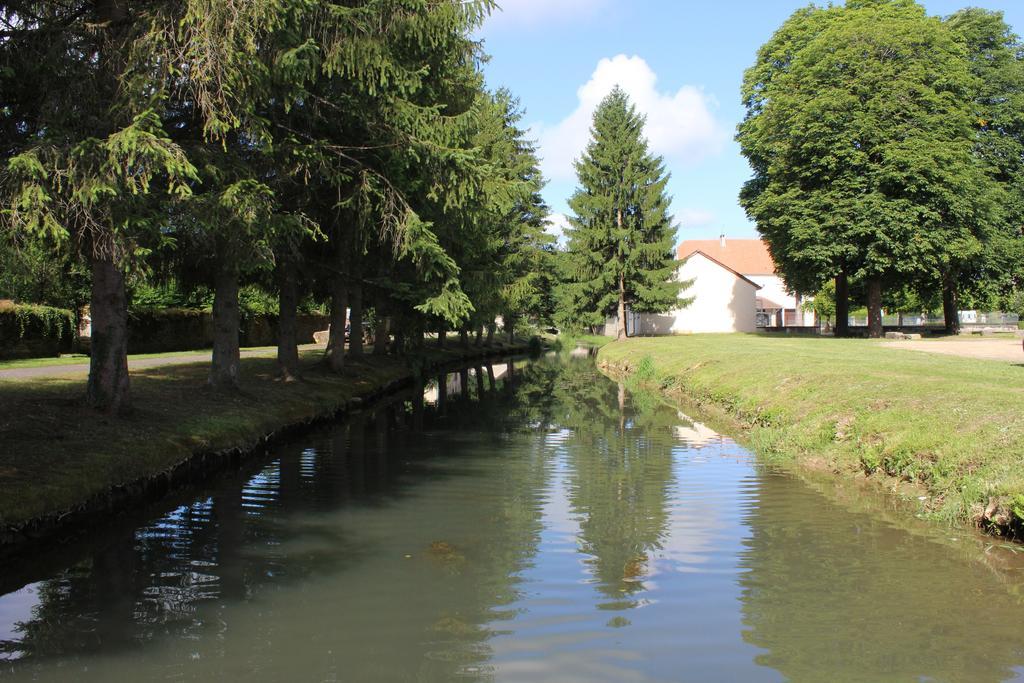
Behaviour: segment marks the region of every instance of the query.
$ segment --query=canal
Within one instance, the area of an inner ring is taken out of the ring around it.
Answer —
[[[632,393],[601,375],[588,358],[503,362],[454,372],[339,423],[274,446],[268,456],[141,514],[116,519],[77,544],[0,568],[0,680],[22,680],[493,681],[1024,681],[1024,555],[970,534],[894,521],[904,517],[857,506],[763,465],[736,442],[648,395]]]

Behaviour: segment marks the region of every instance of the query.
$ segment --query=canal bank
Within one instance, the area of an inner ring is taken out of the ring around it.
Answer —
[[[637,338],[607,345],[599,351],[598,364],[608,374],[682,402],[712,408],[728,416],[744,434],[744,440],[768,462],[804,471],[858,478],[898,495],[911,513],[953,524],[971,524],[997,535],[1021,537],[1024,518],[1024,374],[1024,366],[889,349],[869,340],[772,338],[753,335],[696,335],[687,337]]]
[[[519,343],[480,348],[430,348],[418,357],[365,356],[349,363],[341,374],[330,373],[319,364],[320,350],[308,350],[301,355],[303,381],[279,382],[274,358],[242,358],[242,390],[230,393],[218,392],[205,385],[208,362],[163,366],[132,372],[133,414],[117,418],[101,416],[81,405],[83,387],[81,378],[50,377],[0,383],[0,492],[0,551],[17,551],[35,542],[65,538],[126,509],[144,505],[172,491],[264,451],[270,443],[321,422],[331,420],[410,385],[416,376],[479,359],[525,352],[528,344]]]
[[[760,459],[709,424],[645,392],[635,393],[600,374],[589,358],[560,354],[524,362],[469,362],[465,371],[432,374],[424,384],[274,444],[266,454],[97,528],[17,571],[9,562],[0,573],[0,676],[4,681],[219,680],[324,680],[501,683],[723,681],[1024,681],[1024,636],[1018,627],[1024,596],[1024,554],[993,550],[976,535],[944,533],[922,522],[912,532],[872,511],[854,512]]]

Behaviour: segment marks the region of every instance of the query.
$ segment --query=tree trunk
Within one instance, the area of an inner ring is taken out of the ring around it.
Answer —
[[[403,355],[405,348],[405,334],[400,329],[394,332],[392,344],[391,346],[393,355],[398,356]]]
[[[475,339],[474,343],[476,347],[481,347],[483,342],[483,325],[477,327],[476,332]]]
[[[380,315],[380,308],[378,305],[378,310],[374,334],[374,355],[383,355],[387,353],[388,341],[389,334],[388,331],[388,319]]]
[[[469,394],[469,373],[468,368],[464,368],[459,372],[460,394],[461,398],[468,398]]]
[[[295,264],[289,257],[284,257],[281,262],[279,275],[280,279],[278,329],[278,343],[277,358],[279,373],[282,380],[287,381],[293,381],[299,379],[298,362],[297,322],[298,288]]]
[[[349,305],[350,309],[349,318],[349,324],[350,330],[348,344],[348,354],[352,357],[359,357],[363,355],[363,324],[362,285],[357,282],[349,289]]]
[[[627,337],[626,323],[625,290],[624,274],[619,274],[619,281],[618,316],[616,327],[616,339],[623,339]]]
[[[955,278],[952,273],[945,273],[943,277],[943,309],[945,325],[945,333],[951,335],[956,335],[960,333],[959,307],[957,283]]]
[[[447,325],[442,322],[438,329],[436,343],[437,348],[444,348],[446,339],[447,329]]]
[[[493,391],[496,387],[496,380],[492,364],[488,363],[486,366],[486,370],[488,377],[488,382],[490,390]]]
[[[437,377],[438,387],[437,401],[436,405],[438,414],[444,415],[447,401],[447,375],[443,373]]]
[[[836,305],[834,333],[835,337],[845,337],[849,336],[849,302],[848,279],[845,272],[840,272],[835,279],[835,301]]]
[[[469,332],[467,328],[462,328],[459,333],[460,335],[460,344],[462,348],[469,348]]]
[[[511,316],[505,316],[505,326],[508,337],[508,341],[510,345],[514,344],[515,338],[514,339],[515,331],[515,323]]]
[[[215,287],[213,307],[213,347],[209,380],[210,385],[219,389],[235,389],[238,385],[240,365],[239,333],[240,321],[238,296],[239,292],[238,275],[236,269],[229,264],[223,264],[218,270],[215,276]]]
[[[348,290],[341,276],[335,274],[332,284],[332,294],[329,341],[325,353],[325,360],[330,370],[337,373],[344,367],[344,356],[348,302]]]
[[[477,387],[477,394],[478,400],[482,400],[485,392],[485,387],[483,373],[483,367],[477,366],[474,371]]]
[[[880,338],[883,336],[882,313],[882,286],[881,279],[876,276],[868,279],[867,286],[868,324],[868,334],[869,338]]]
[[[616,338],[620,340],[626,338],[628,334],[625,317],[626,313],[625,300],[625,283],[624,272],[620,271],[618,281],[618,318],[616,328]],[[617,210],[616,218],[618,230],[621,234],[623,223],[623,213],[621,207]],[[622,256],[620,242],[620,260],[619,267],[622,268],[621,258]]]
[[[493,339],[496,327],[494,323],[488,323],[487,327],[486,346],[490,347],[493,346]]]
[[[91,314],[90,369],[87,385],[87,403],[94,408],[109,414],[125,414],[131,411],[130,385],[127,362],[128,323],[127,302],[123,274],[111,256],[91,258],[92,285],[90,310]]]

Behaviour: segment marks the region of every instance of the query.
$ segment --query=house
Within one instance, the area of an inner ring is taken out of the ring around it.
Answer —
[[[759,239],[727,240],[724,235],[717,240],[685,240],[677,250],[679,265],[675,276],[679,281],[692,280],[692,285],[680,293],[680,298],[693,298],[691,305],[661,314],[627,312],[627,327],[630,335],[655,335],[705,333],[753,332],[760,328],[790,326],[809,326],[814,324],[814,313],[802,311],[800,297],[788,292],[781,278],[776,274],[775,265],[764,242]],[[606,321],[605,334],[615,335],[615,318]]]
[[[776,269],[766,243],[760,239],[728,239],[722,234],[718,240],[688,240],[679,245],[676,256],[682,261],[697,252],[701,252],[759,285],[756,301],[756,328],[774,327],[815,326],[814,312],[802,310],[803,298],[798,294],[789,291]]]

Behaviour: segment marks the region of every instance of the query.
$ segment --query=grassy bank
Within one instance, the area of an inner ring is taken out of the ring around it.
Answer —
[[[265,435],[340,409],[356,397],[366,395],[393,382],[413,376],[408,361],[369,355],[337,376],[323,371],[317,364],[321,351],[303,352],[304,381],[289,383],[277,381],[275,359],[258,357],[242,358],[243,389],[237,393],[215,392],[206,386],[208,363],[163,366],[132,372],[133,414],[122,418],[105,418],[81,405],[85,382],[80,378],[55,378],[3,381],[0,385],[0,528],[16,528],[29,521],[66,512],[114,488],[165,472],[196,454],[256,446]],[[437,365],[459,361],[467,353],[455,347],[442,350],[432,349],[417,362]]]
[[[584,334],[577,335],[569,334],[565,334],[557,337],[563,348],[573,348],[579,346],[589,347],[598,349],[615,340],[611,337],[602,335]]]
[[[969,521],[996,531],[1019,533],[1024,521],[1024,356],[1021,364],[969,359],[880,347],[876,341],[820,338],[773,338],[750,335],[698,335],[692,336],[633,339],[604,346],[598,359],[612,374],[627,375],[672,396],[722,408],[747,429],[746,441],[764,457],[785,464],[870,477],[892,483],[912,485],[906,493],[920,494],[923,514],[948,521]]]

